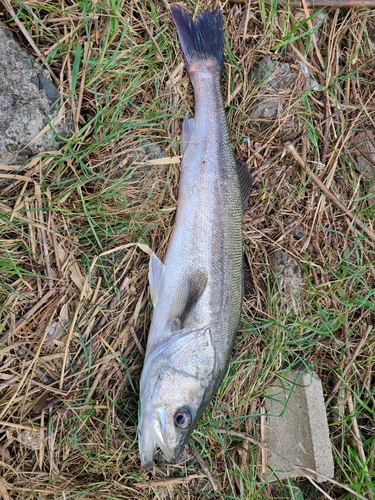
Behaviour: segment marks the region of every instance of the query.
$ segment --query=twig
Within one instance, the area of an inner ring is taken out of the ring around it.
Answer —
[[[266,413],[264,408],[262,407],[260,410],[261,415],[260,420],[260,426],[261,438],[262,442],[266,442]],[[262,474],[266,474],[267,468],[267,452],[266,450],[262,448],[261,450]]]
[[[9,0],[2,0],[3,3],[6,9],[13,19],[18,26],[22,33],[25,37],[34,51],[37,56],[41,56],[41,53],[23,24],[18,18]]]
[[[318,187],[335,205],[338,208],[357,226],[370,238],[373,244],[375,244],[375,236],[373,232],[368,228],[365,225],[362,221],[349,210],[347,208],[343,203],[341,203],[335,194],[325,186],[323,182],[317,177],[303,160],[294,147],[293,144],[288,144],[284,147],[288,150],[299,165],[309,176],[312,180]]]
[[[372,330],[373,326],[369,325],[367,329],[362,338],[358,344],[353,354],[350,358],[348,364],[344,367],[342,378],[337,381],[329,396],[326,401],[326,408],[328,405],[334,397],[340,386],[342,382],[342,379],[344,379],[351,365],[358,355],[366,341],[369,334]]]
[[[201,456],[199,454],[195,447],[196,446],[192,446],[192,452],[199,465],[204,473],[211,484],[212,487],[215,492],[219,491],[219,488],[217,483],[212,475],[208,466]]]
[[[27,487],[23,487],[19,486],[18,485],[14,483],[8,486],[12,491],[13,492],[17,491],[22,492],[26,492],[29,497],[32,492],[32,494],[37,493],[41,493],[44,497],[47,495],[52,495],[56,496],[58,490],[56,485],[53,489],[42,488]],[[3,482],[5,481],[4,479]]]
[[[324,88],[324,83],[322,74],[318,71],[316,73],[316,77],[318,81],[320,86],[324,89],[323,93],[324,105],[325,122],[324,126],[323,139],[322,151],[320,161],[324,165],[326,165],[327,158],[328,152],[329,134],[330,126],[330,111],[329,98],[328,93],[326,88]],[[315,35],[313,38],[315,39]]]
[[[0,174],[0,178],[9,179],[10,179],[13,181],[23,181],[27,183],[31,183],[34,182],[32,178],[23,175],[13,174]]]
[[[51,228],[51,236],[54,250],[56,267],[57,267],[58,273],[59,278],[62,279],[63,278],[63,274],[61,270],[61,264],[58,249],[58,244],[56,238],[56,233],[53,214],[51,214],[50,222]]]
[[[50,262],[48,246],[46,235],[45,227],[45,223],[43,215],[43,210],[41,194],[41,189],[39,184],[35,184],[35,197],[37,201],[39,220],[41,227],[40,229],[41,233],[43,252],[45,260],[46,272],[47,272],[49,287],[51,291],[53,288],[53,280],[51,267]]]
[[[85,40],[84,45],[84,50],[82,68],[81,75],[81,79],[78,96],[77,104],[75,109],[74,122],[75,132],[77,133],[79,130],[79,122],[81,117],[80,115],[82,104],[85,85],[85,80],[86,72],[88,65],[87,61],[89,57],[90,48],[89,44]]]
[[[16,423],[4,421],[0,420],[0,426],[8,427],[21,430],[27,430],[31,432],[38,428],[37,426],[34,427]]]
[[[356,497],[362,500],[369,500],[349,487],[335,480],[328,477],[321,473],[307,467],[298,465],[293,463],[286,458],[280,454],[272,450],[267,446],[257,440],[249,435],[245,433],[239,432],[233,430],[227,429],[216,428],[215,430],[219,432],[220,434],[224,434],[237,437],[241,439],[244,439],[274,455],[280,458],[289,466],[299,471],[310,481],[322,492],[323,492],[321,488],[313,481],[309,474],[315,475],[321,479],[323,479],[351,493]],[[323,493],[327,496],[325,492]]]

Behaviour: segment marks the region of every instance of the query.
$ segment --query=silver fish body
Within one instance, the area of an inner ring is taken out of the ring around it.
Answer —
[[[221,90],[221,77],[223,54],[223,34],[221,11],[203,11],[195,24],[187,11],[175,4],[172,11],[195,94],[195,120],[185,117],[182,134],[183,150],[175,227],[168,246],[164,264],[153,254],[150,261],[149,280],[154,309],[140,385],[140,397],[139,446],[142,465],[148,469],[152,466],[156,445],[162,450],[168,461],[174,461],[181,452],[194,427],[217,390],[227,370],[234,338],[239,325],[242,301],[243,275],[242,227],[243,209],[251,187],[251,179],[246,167],[237,165],[232,150]],[[208,30],[212,31],[207,42],[203,37]]]

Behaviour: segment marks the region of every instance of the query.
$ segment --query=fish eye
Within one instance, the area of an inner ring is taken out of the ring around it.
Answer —
[[[181,408],[177,410],[175,414],[174,419],[175,424],[178,428],[185,429],[191,424],[191,420],[192,420],[190,412],[186,409],[185,408]]]

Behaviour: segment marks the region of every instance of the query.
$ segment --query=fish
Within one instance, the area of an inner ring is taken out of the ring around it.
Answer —
[[[216,393],[227,371],[236,334],[239,326],[243,294],[243,212],[248,200],[252,179],[246,164],[236,162],[232,148],[221,88],[224,59],[224,33],[221,9],[202,11],[195,22],[187,9],[174,3],[170,8],[185,59],[186,67],[194,89],[195,103],[195,118],[189,118],[187,114],[183,120],[181,138],[183,155],[180,168],[179,190],[175,224],[167,249],[164,263],[153,253],[150,258],[148,275],[153,311],[140,383],[140,402],[138,436],[141,465],[148,470],[153,467],[156,450],[160,449],[168,462],[176,462],[204,411]]]

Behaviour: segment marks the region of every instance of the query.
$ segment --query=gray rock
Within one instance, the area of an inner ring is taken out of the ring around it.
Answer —
[[[253,119],[252,124],[255,130],[261,131],[269,127],[277,129],[275,137],[281,137],[285,140],[291,140],[303,131],[304,125],[298,114],[290,109],[291,98],[294,93],[298,94],[299,89],[303,88],[297,83],[301,75],[292,69],[288,63],[273,61],[270,57],[266,57],[259,62],[255,64],[251,72],[251,76],[252,84],[256,87],[257,91],[254,98],[249,115]]]
[[[32,57],[23,49],[19,45],[7,28],[0,25],[0,163],[7,165],[20,165],[30,157],[42,151],[52,149],[55,145],[54,131],[50,128],[33,142],[29,144],[51,121],[59,112],[59,92],[55,86]],[[65,121],[61,121],[56,127],[56,132],[61,135],[68,136],[69,128]]]
[[[304,230],[302,226],[298,226],[295,230],[293,234],[293,237],[297,240],[299,240],[303,238],[304,234]]]
[[[282,89],[289,89],[295,84],[296,78],[296,74],[291,71],[289,64],[273,61],[270,57],[266,57],[256,64],[252,71],[252,78],[254,85],[260,85],[262,97],[258,99],[251,112],[251,117],[258,118],[271,119],[277,116],[279,105],[283,104],[280,100],[278,92]]]
[[[265,98],[260,100],[259,100],[252,110],[251,115],[254,118],[260,118],[269,119],[277,117],[278,107],[278,100],[273,98]]]
[[[282,88],[290,88],[295,82],[296,78],[296,74],[292,72],[289,64],[273,61],[270,57],[266,57],[254,66],[252,73],[252,78],[255,84],[261,84],[263,89],[273,89],[278,90]]]

